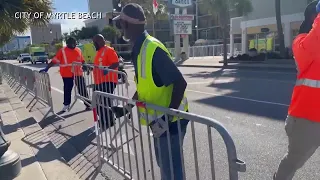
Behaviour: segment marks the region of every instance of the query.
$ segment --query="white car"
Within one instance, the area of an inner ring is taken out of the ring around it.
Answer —
[[[20,54],[17,59],[19,63],[27,62],[31,61],[31,57],[30,54],[26,53],[22,53],[24,54]]]

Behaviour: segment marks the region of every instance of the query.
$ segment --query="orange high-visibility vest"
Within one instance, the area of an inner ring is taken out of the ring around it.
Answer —
[[[293,91],[291,102],[288,112],[289,115],[299,118],[303,118],[311,121],[320,122],[320,115],[319,111],[320,105],[320,71],[319,73],[320,65],[320,53],[319,49],[320,37],[320,15],[318,15],[314,22],[312,30],[307,34],[299,34],[296,38],[293,43],[293,51],[298,72],[296,84]]]
[[[57,54],[52,60],[55,63],[59,63],[60,69],[60,73],[62,77],[66,77],[81,76],[83,72],[81,66],[75,66],[74,70],[72,67],[72,63],[75,62],[84,62],[84,60],[80,49],[77,47],[74,49],[72,49],[65,47],[59,50]]]
[[[95,57],[94,61],[94,65],[97,66],[109,66],[115,63],[119,62],[118,57],[114,49],[111,48],[107,46],[103,47],[104,48],[99,49]],[[94,80],[94,84],[100,84],[106,82],[111,82],[118,83],[118,74],[114,72],[108,72],[108,74],[104,75],[102,70],[98,68],[94,68],[93,72]],[[118,70],[118,68],[117,68],[113,70]]]

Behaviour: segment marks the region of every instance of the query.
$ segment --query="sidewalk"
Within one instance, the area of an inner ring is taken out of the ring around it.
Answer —
[[[224,68],[257,68],[274,69],[278,69],[295,70],[296,68],[294,61],[295,60],[278,59],[280,60],[273,59],[272,59],[260,62],[252,62],[247,61],[239,62],[228,62],[228,66]],[[178,63],[178,66],[193,67],[206,67],[211,68],[209,67],[216,68],[220,68],[224,67],[222,62],[223,58],[220,56],[210,57],[212,56],[207,56],[205,57],[190,57],[188,60],[181,62]]]
[[[4,126],[2,128],[6,137],[11,143],[10,149],[14,151],[20,155],[22,165],[22,169],[20,175],[14,179],[17,180],[79,180],[76,174],[67,164],[49,138],[25,107],[25,106],[5,82],[0,86],[0,116]]]

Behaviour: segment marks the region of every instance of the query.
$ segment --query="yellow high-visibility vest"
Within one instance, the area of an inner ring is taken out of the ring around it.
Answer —
[[[170,54],[166,47],[158,40],[153,37],[148,35],[141,47],[140,52],[137,58],[137,73],[138,81],[135,81],[137,89],[138,96],[138,100],[144,102],[156,105],[163,107],[169,107],[172,97],[173,85],[157,87],[153,80],[152,71],[152,61],[155,51],[158,47],[164,50],[168,55],[172,59]],[[163,112],[156,111],[156,115],[154,110],[150,109],[146,109],[138,106],[139,118],[141,125],[148,125],[154,120],[163,116]],[[185,94],[183,99],[178,110],[187,111],[188,109],[188,102]],[[171,122],[177,121],[179,118],[174,116]]]

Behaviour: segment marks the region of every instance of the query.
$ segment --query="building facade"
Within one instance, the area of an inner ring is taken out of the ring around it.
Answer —
[[[88,0],[88,8],[90,13],[95,12],[100,12],[103,14],[102,19],[89,19],[84,21],[86,27],[98,26],[97,27],[99,28],[100,32],[105,26],[109,25],[109,19],[112,18],[112,13],[116,11],[117,5],[118,3],[113,0]]]
[[[242,17],[231,18],[230,35],[231,53],[234,54],[233,42],[234,44],[234,36],[238,36],[241,35],[242,53],[246,53],[249,49],[254,47],[258,50],[279,51],[279,43],[278,39],[276,22],[275,11],[275,1],[256,0],[252,0],[253,11],[246,16]],[[292,41],[298,33],[299,28],[301,23],[304,19],[304,11],[306,7],[310,0],[281,0],[281,15],[285,44],[286,48],[291,48]]]
[[[10,41],[10,42],[7,43],[2,47],[0,49],[2,52],[6,52],[10,51],[21,50],[25,49],[30,43],[31,45],[31,40],[30,36],[17,36],[13,37]]]
[[[63,37],[62,36],[61,24],[57,23],[53,23],[51,24],[46,25],[48,26],[37,27],[33,26],[29,29],[31,29],[31,32],[32,44],[44,44],[42,43],[50,44],[56,41],[61,41],[59,40]]]

